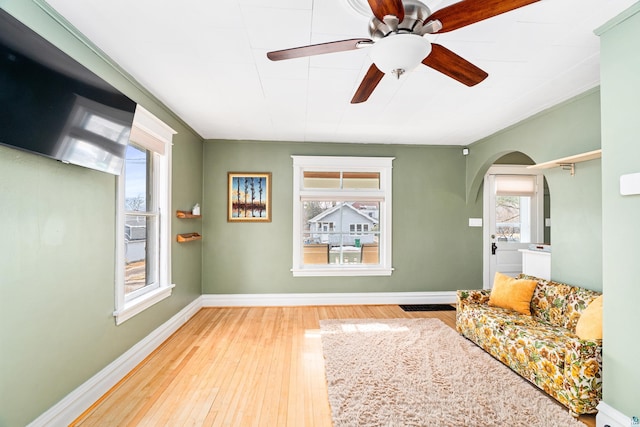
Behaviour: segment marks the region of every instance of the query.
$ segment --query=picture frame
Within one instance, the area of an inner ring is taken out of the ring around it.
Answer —
[[[272,174],[269,172],[228,172],[227,201],[227,222],[271,222],[271,180]]]

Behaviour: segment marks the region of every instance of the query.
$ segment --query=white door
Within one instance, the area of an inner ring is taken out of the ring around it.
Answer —
[[[484,180],[484,273],[484,289],[491,289],[496,271],[513,277],[522,272],[522,253],[518,250],[527,248],[530,243],[542,243],[544,238],[543,219],[543,174],[537,174],[523,166],[516,166],[496,165],[489,169]]]

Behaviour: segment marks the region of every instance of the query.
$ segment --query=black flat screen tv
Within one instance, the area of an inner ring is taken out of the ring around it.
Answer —
[[[121,173],[134,115],[136,103],[105,81],[20,22],[4,10],[0,9],[0,144],[38,154],[62,161],[117,175]]]

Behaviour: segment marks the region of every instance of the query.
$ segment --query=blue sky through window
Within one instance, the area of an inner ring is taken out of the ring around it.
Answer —
[[[129,144],[126,151],[125,166],[125,206],[126,210],[135,210],[139,211],[146,210],[146,190],[147,168],[147,160],[146,151],[137,147]]]

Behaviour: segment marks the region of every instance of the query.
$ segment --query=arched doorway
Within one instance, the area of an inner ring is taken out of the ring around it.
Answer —
[[[483,195],[483,285],[485,289],[491,288],[496,270],[513,277],[522,271],[522,254],[520,250],[528,248],[531,243],[550,242],[550,233],[545,220],[548,216],[549,208],[549,191],[541,171],[526,168],[536,163],[522,152],[513,152],[505,155],[495,161],[484,176]]]

